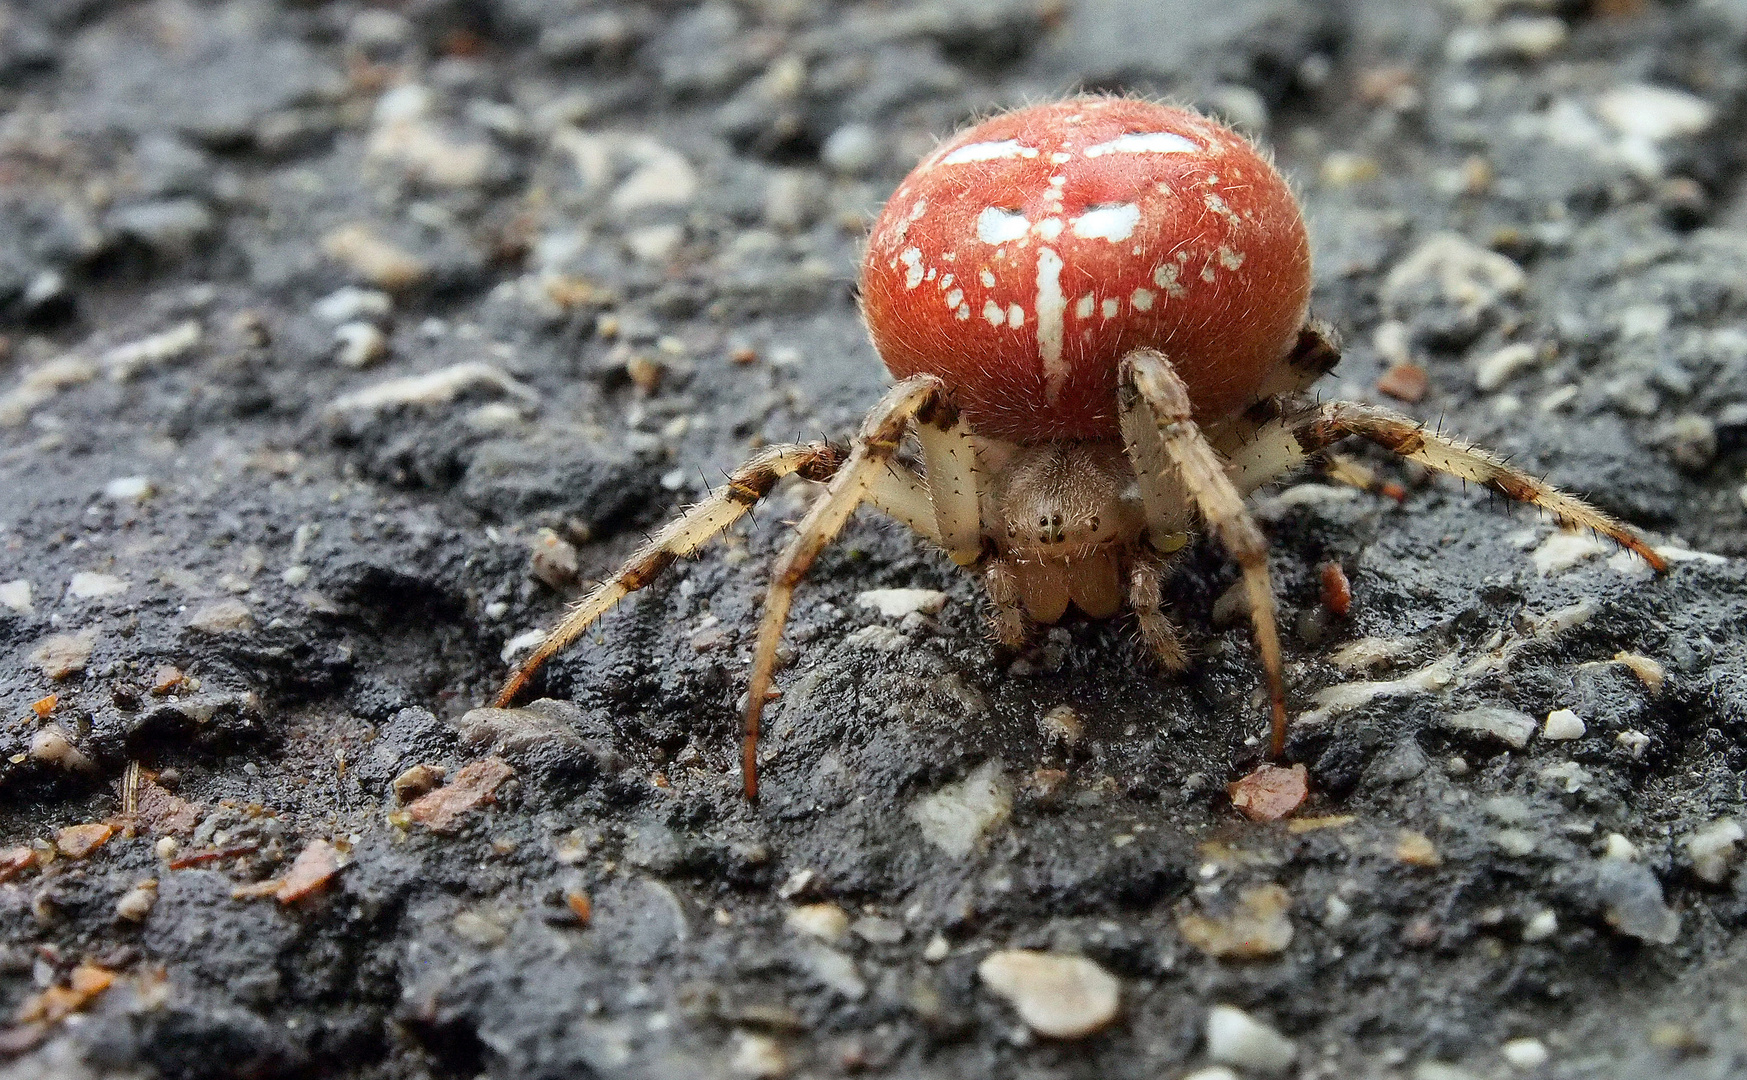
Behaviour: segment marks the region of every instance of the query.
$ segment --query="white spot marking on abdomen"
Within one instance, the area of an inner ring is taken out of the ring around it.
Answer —
[[[1131,237],[1139,219],[1140,207],[1132,202],[1091,207],[1072,222],[1072,232],[1077,237],[1089,239],[1095,238],[1115,242],[1125,241]]]
[[[1183,136],[1168,132],[1126,133],[1112,140],[1089,147],[1084,152],[1084,157],[1095,158],[1111,153],[1200,153],[1204,148]]]
[[[1045,247],[1039,250],[1037,266],[1037,285],[1036,312],[1038,323],[1038,342],[1048,401],[1054,405],[1067,379],[1068,371],[1062,360],[1066,299],[1062,291],[1060,278],[1064,262],[1055,250]]]
[[[921,264],[922,254],[918,247],[909,247],[900,253],[900,261],[907,267],[905,281],[907,289],[914,289],[920,285],[924,277],[924,269]]]
[[[1022,237],[1030,226],[1023,213],[995,207],[987,207],[978,215],[976,229],[978,239],[987,244],[996,245]]]
[[[983,317],[993,326],[998,327],[1004,325],[1006,318],[1005,310],[992,300],[987,300],[983,308]]]
[[[1035,158],[1038,154],[1037,150],[1010,139],[996,142],[983,142],[967,144],[953,151],[940,161],[939,165],[947,165],[1013,158]]]

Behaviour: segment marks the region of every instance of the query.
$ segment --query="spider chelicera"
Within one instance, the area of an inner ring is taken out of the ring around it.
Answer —
[[[659,530],[618,573],[577,602],[506,684],[495,703],[509,706],[537,669],[617,602],[730,526],[791,472],[826,485],[775,565],[752,658],[741,760],[746,796],[756,798],[758,726],[794,589],[816,557],[864,502],[899,520],[984,577],[998,640],[1015,648],[1073,607],[1100,619],[1132,609],[1146,643],[1170,671],[1188,664],[1176,629],[1162,611],[1162,584],[1196,529],[1212,531],[1239,565],[1271,701],[1271,754],[1282,755],[1288,716],[1266,542],[1243,498],[1350,436],[1542,509],[1566,526],[1597,530],[1662,570],[1666,564],[1632,528],[1486,453],[1385,409],[1347,401],[1311,403],[1300,395],[1339,360],[1332,332],[1309,316],[1310,252],[1297,200],[1266,156],[1226,126],[1188,110],[1128,98],[1087,96],[1021,109],[981,122],[936,149],[898,186],[872,230],[861,279],[862,309],[875,346],[897,382],[870,412],[849,448],[826,442],[766,447],[707,498]],[[921,446],[921,473],[896,456],[912,430]]]

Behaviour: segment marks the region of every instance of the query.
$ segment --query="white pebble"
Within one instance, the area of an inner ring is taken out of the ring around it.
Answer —
[[[1537,1068],[1546,1063],[1549,1057],[1547,1047],[1537,1038],[1519,1038],[1505,1042],[1501,1048],[1501,1054],[1513,1067],[1526,1070]]]
[[[1232,1070],[1224,1066],[1212,1066],[1194,1071],[1181,1079],[1184,1080],[1239,1080],[1238,1075]]]
[[[948,598],[944,592],[933,590],[904,588],[866,590],[857,595],[857,604],[863,607],[876,608],[884,617],[899,618],[912,613],[935,615],[942,610]]]
[[[1538,357],[1538,349],[1529,343],[1514,343],[1503,347],[1480,359],[1475,366],[1475,383],[1480,390],[1490,392],[1499,388],[1523,371],[1535,365]]]
[[[1559,709],[1549,713],[1544,721],[1543,736],[1550,740],[1572,740],[1580,738],[1586,733],[1586,725],[1571,709]]]
[[[934,793],[920,798],[912,805],[909,815],[917,824],[924,838],[954,858],[962,858],[970,853],[984,834],[1007,820],[1012,807],[1012,788],[1002,774],[1000,760],[992,760],[979,767],[961,781],[949,784]]]
[[[1709,127],[1715,118],[1716,110],[1709,102],[1683,91],[1644,84],[1627,84],[1609,92],[1596,101],[1595,112],[1622,135],[1657,142],[1699,134]]]
[[[335,331],[335,360],[343,366],[354,369],[366,368],[382,360],[388,355],[389,340],[386,334],[370,322],[356,321],[339,326]]]
[[[1285,1071],[1297,1057],[1296,1045],[1272,1027],[1231,1006],[1215,1006],[1209,1013],[1206,1026],[1208,1056],[1217,1062],[1263,1073],[1277,1073]]]
[[[1550,909],[1542,909],[1529,919],[1523,928],[1521,935],[1523,942],[1537,942],[1548,939],[1557,932],[1558,924],[1556,913]]]
[[[354,286],[345,286],[317,301],[312,307],[312,314],[324,321],[335,324],[349,323],[365,319],[377,319],[389,315],[392,309],[392,301],[388,293],[379,290],[365,289]]]
[[[157,883],[155,879],[148,879],[141,882],[124,894],[117,902],[115,910],[117,918],[132,922],[143,922],[149,914],[157,899]]]
[[[150,498],[156,490],[150,478],[143,476],[122,477],[111,481],[104,488],[104,496],[111,500],[121,502],[131,501],[138,502]]]
[[[829,943],[835,943],[843,939],[849,928],[849,917],[838,905],[830,903],[818,903],[795,907],[788,912],[785,921],[790,929]]]
[[[1090,1034],[1112,1023],[1119,1011],[1120,988],[1116,978],[1085,957],[1061,955],[1027,950],[1009,950],[989,954],[978,967],[979,978],[992,991],[1012,1003],[1022,1019],[1035,1033],[1053,1038],[1077,1038]]]
[[[32,596],[33,591],[31,582],[25,579],[18,579],[0,583],[0,605],[22,614],[29,614],[33,611]]]
[[[128,582],[112,575],[90,572],[79,572],[72,576],[68,589],[69,594],[75,598],[86,599],[100,598],[125,592],[128,588]]]
[[[1627,838],[1619,833],[1615,832],[1610,834],[1605,838],[1603,856],[1611,859],[1628,860],[1635,859],[1638,854],[1638,848]]]
[[[767,1036],[752,1034],[741,1034],[730,1068],[735,1075],[763,1080],[773,1080],[788,1073],[790,1065],[778,1041]]]
[[[1616,743],[1629,752],[1634,760],[1640,759],[1651,740],[1646,734],[1636,730],[1628,730],[1620,733],[1616,736]]]
[[[885,148],[879,133],[868,125],[853,123],[837,128],[826,140],[820,152],[822,162],[837,172],[852,175],[863,175],[878,167],[885,154]]]
[[[70,771],[89,772],[95,770],[95,764],[89,757],[75,747],[66,734],[53,726],[40,729],[32,738],[29,749],[30,757],[46,764],[55,765]]]
[[[938,933],[933,936],[925,947],[923,953],[924,960],[930,963],[938,963],[946,959],[950,951],[950,946],[946,938]]]
[[[1533,718],[1517,710],[1490,706],[1479,706],[1444,718],[1443,726],[1451,730],[1491,736],[1511,747],[1519,749],[1527,745],[1535,730]]]
[[[1723,818],[1687,836],[1683,841],[1698,877],[1711,884],[1721,884],[1726,880],[1738,854],[1736,845],[1747,837],[1741,825],[1732,819]]]

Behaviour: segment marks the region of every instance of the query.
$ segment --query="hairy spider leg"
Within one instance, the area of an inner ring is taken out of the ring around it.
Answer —
[[[1172,672],[1181,672],[1187,669],[1189,663],[1177,628],[1163,612],[1162,587],[1168,571],[1168,560],[1175,556],[1161,556],[1136,551],[1129,569],[1129,603],[1137,618],[1143,639],[1166,669]]]
[[[918,375],[894,385],[868,415],[845,460],[797,528],[797,532],[775,564],[754,649],[743,732],[742,765],[745,795],[752,800],[758,796],[757,743],[761,716],[770,687],[777,650],[796,587],[822,549],[836,537],[860,503],[868,500],[871,487],[885,476],[911,423],[926,415],[933,423],[957,424],[957,414],[944,383],[934,376]],[[934,460],[926,462],[932,472]]]
[[[1256,438],[1231,459],[1226,470],[1240,490],[1254,490],[1343,439],[1356,436],[1424,466],[1478,484],[1509,499],[1538,507],[1566,527],[1592,529],[1644,559],[1655,571],[1666,571],[1667,564],[1635,530],[1588,504],[1503,461],[1486,450],[1429,430],[1423,423],[1385,409],[1359,403],[1337,401],[1311,406],[1282,416],[1259,431]]]
[[[1162,473],[1146,466],[1151,459],[1149,444],[1162,450],[1178,481],[1240,567],[1249,600],[1254,631],[1266,675],[1271,701],[1271,753],[1278,758],[1284,751],[1286,716],[1282,655],[1278,637],[1265,538],[1249,514],[1223,463],[1192,420],[1188,389],[1164,355],[1151,349],[1138,349],[1126,356],[1120,367],[1118,397],[1122,430],[1135,465],[1150,521],[1155,503],[1169,502],[1169,494],[1147,495],[1148,489],[1161,487]]]
[[[690,555],[730,526],[770,492],[782,477],[794,472],[810,480],[825,481],[834,475],[845,460],[845,450],[826,441],[807,444],[781,444],[764,449],[731,475],[726,483],[663,527],[631,556],[621,569],[578,601],[509,679],[494,701],[494,707],[509,707],[539,668],[551,657],[574,641],[599,617],[626,596],[645,587],[678,558]]]

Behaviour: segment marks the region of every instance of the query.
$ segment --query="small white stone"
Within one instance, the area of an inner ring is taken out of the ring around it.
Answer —
[[[1491,736],[1511,747],[1521,749],[1530,741],[1535,729],[1533,718],[1517,710],[1490,706],[1480,706],[1444,718],[1443,726],[1450,730]]]
[[[1586,732],[1586,725],[1571,709],[1558,709],[1550,712],[1546,717],[1543,728],[1543,736],[1550,740],[1566,741],[1581,738]]]
[[[30,757],[46,764],[55,765],[70,771],[89,772],[95,770],[95,764],[88,756],[74,746],[68,736],[57,727],[51,726],[37,731],[31,740],[29,748]]]
[[[188,625],[195,630],[214,635],[252,631],[255,625],[253,614],[247,605],[241,601],[232,599],[206,605],[191,613],[188,619]]]
[[[128,588],[128,582],[112,575],[90,572],[79,572],[72,576],[68,589],[69,594],[75,598],[90,599],[105,597],[125,592]]]
[[[1547,1047],[1537,1038],[1518,1038],[1506,1042],[1500,1047],[1501,1054],[1513,1067],[1524,1070],[1535,1069],[1546,1063],[1549,1057]]]
[[[1238,1074],[1228,1067],[1222,1066],[1210,1066],[1196,1071],[1183,1077],[1182,1080],[1239,1080]]]
[[[335,360],[343,366],[354,369],[362,369],[373,365],[385,358],[389,350],[389,340],[386,334],[372,323],[361,321],[354,321],[339,326],[335,331]]]
[[[18,579],[0,583],[0,605],[22,614],[28,614],[33,611],[32,596],[32,583],[25,579]]]
[[[949,941],[942,935],[937,933],[933,936],[925,947],[923,953],[923,959],[930,963],[938,963],[944,960],[949,955],[950,949]]]
[[[1536,365],[1539,354],[1537,348],[1529,343],[1514,343],[1500,348],[1477,361],[1475,367],[1475,380],[1477,387],[1483,391],[1490,392],[1497,389],[1522,372]]]
[[[1206,1026],[1207,1053],[1214,1061],[1257,1072],[1270,1074],[1284,1072],[1297,1057],[1297,1046],[1272,1027],[1231,1006],[1215,1006],[1209,1013]]]
[[[1619,733],[1616,737],[1616,743],[1628,752],[1634,760],[1640,759],[1651,741],[1649,736],[1637,730],[1628,730]]]
[[[157,899],[157,883],[155,879],[148,879],[139,883],[118,899],[115,910],[118,919],[136,923],[145,921]]]
[[[735,1075],[763,1080],[775,1080],[788,1074],[790,1064],[779,1043],[768,1036],[752,1034],[739,1034],[738,1045],[729,1068]]]
[[[840,942],[848,932],[849,918],[842,908],[833,903],[818,903],[795,907],[788,912],[785,921],[790,929],[829,943]]]
[[[317,301],[311,308],[312,315],[324,321],[335,324],[343,324],[365,319],[377,319],[385,317],[392,312],[392,301],[388,293],[378,290],[360,288],[355,286],[345,286]]]
[[[1644,84],[1629,84],[1617,88],[1602,96],[1595,104],[1595,112],[1622,135],[1658,142],[1699,134],[1709,127],[1715,119],[1716,110],[1709,102],[1683,91]]]
[[[859,606],[877,609],[884,617],[899,618],[912,613],[935,615],[943,609],[948,597],[946,593],[934,590],[906,588],[865,590],[857,595],[857,602]]]
[[[1683,841],[1698,877],[1711,884],[1720,884],[1726,880],[1739,853],[1736,845],[1747,837],[1741,825],[1733,819],[1723,818],[1687,836]]]
[[[1630,840],[1619,833],[1610,833],[1605,839],[1603,857],[1620,860],[1631,860],[1636,858],[1638,854],[1638,849]]]
[[[1529,555],[1539,574],[1549,576],[1570,569],[1597,555],[1604,554],[1610,550],[1608,546],[1591,534],[1560,529],[1551,535]]]
[[[104,488],[104,496],[112,501],[125,502],[129,501],[140,502],[150,498],[157,490],[149,477],[141,476],[119,478],[111,481]]]
[[[934,793],[920,798],[912,805],[909,815],[917,824],[926,839],[954,858],[962,858],[970,853],[984,834],[1006,821],[1012,807],[1012,788],[1002,773],[1000,760],[996,759],[983,764],[961,781],[949,784]]]
[[[538,629],[531,629],[518,634],[507,641],[500,652],[500,659],[507,663],[514,657],[537,646],[547,636],[546,631]]]
[[[835,171],[851,175],[862,175],[870,172],[878,166],[886,152],[882,139],[875,129],[865,124],[851,123],[836,129],[826,140],[820,151],[821,161]]]
[[[1076,1038],[1091,1034],[1112,1022],[1119,1012],[1120,986],[1116,978],[1085,957],[1053,954],[1027,950],[1009,950],[989,954],[978,967],[979,978],[990,990],[1012,1003],[1027,1026],[1040,1035],[1053,1038]]]
[[[1529,919],[1523,928],[1521,935],[1523,942],[1537,942],[1548,939],[1557,932],[1558,924],[1556,913],[1550,909],[1542,909]]]

